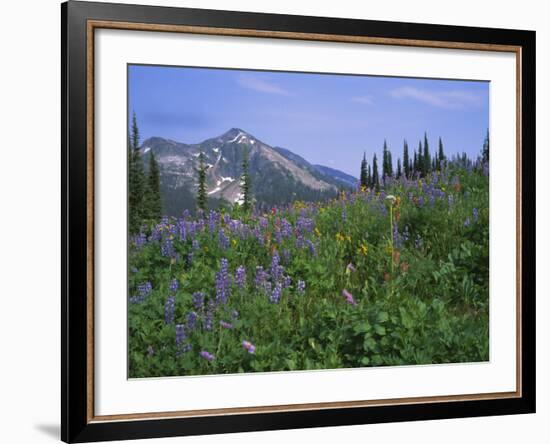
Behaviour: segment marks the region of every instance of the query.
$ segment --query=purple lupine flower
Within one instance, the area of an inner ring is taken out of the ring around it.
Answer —
[[[193,263],[194,257],[194,253],[190,252],[187,256],[186,261],[187,259],[187,266],[190,267]]]
[[[297,291],[302,294],[305,292],[306,285],[305,281],[301,280],[298,280],[297,285]]]
[[[283,273],[284,269],[280,264],[280,258],[278,254],[274,253],[272,258],[271,267],[271,277],[273,281],[278,281]]]
[[[227,322],[222,320],[221,319],[219,323],[222,328],[229,329],[233,329],[233,324]]]
[[[147,243],[147,239],[145,234],[140,232],[139,234],[134,237],[134,243],[135,245],[138,249],[142,247]]]
[[[132,267],[131,270],[132,273],[137,273],[139,271],[136,267]]]
[[[198,250],[200,248],[200,244],[198,240],[196,239],[195,238],[192,242],[192,249],[194,250]]]
[[[214,317],[213,308],[209,307],[203,319],[203,326],[204,330],[209,331],[213,330],[213,323]]]
[[[283,288],[287,288],[291,286],[292,282],[292,278],[288,275],[284,275],[282,281],[282,286]]]
[[[260,217],[259,220],[259,224],[260,228],[264,230],[267,229],[268,225],[268,219],[264,217]]]
[[[479,215],[478,209],[477,208],[473,208],[473,221],[476,222],[477,222]]]
[[[216,212],[212,210],[210,210],[208,217],[208,227],[209,231],[213,233],[215,231],[216,225],[218,218],[218,216]]]
[[[142,302],[148,297],[152,290],[152,286],[150,282],[146,281],[138,285],[138,295],[130,297],[129,299],[131,303],[140,303]]]
[[[230,242],[230,240],[228,236],[226,235],[224,230],[220,228],[219,233],[219,242],[220,248],[223,250],[227,250],[225,249],[229,248]]]
[[[297,220],[296,224],[296,228],[300,233],[312,232],[314,227],[314,223],[312,219],[305,217],[300,216]]]
[[[236,269],[235,276],[235,282],[238,287],[242,289],[245,285],[246,281],[246,268],[242,265],[241,265]]]
[[[197,292],[193,293],[192,298],[193,305],[197,311],[202,311],[202,310],[204,306],[205,297],[204,293],[200,292]]]
[[[287,220],[283,218],[281,221],[281,235],[286,238],[291,236],[292,234],[292,226]]]
[[[181,324],[175,325],[176,335],[176,340],[175,338],[177,353],[176,351],[176,356],[178,357],[187,352],[191,350],[192,347],[191,344],[185,344],[184,342],[186,339],[185,326]]]
[[[178,223],[180,240],[184,242],[187,240],[187,231],[186,222],[183,220],[182,220]]]
[[[167,324],[171,324],[174,322],[175,316],[175,297],[173,296],[169,296],[166,301],[165,306],[165,323]]]
[[[268,277],[268,273],[264,270],[262,266],[257,266],[256,268],[255,285],[258,287],[263,287]]]
[[[166,237],[161,245],[161,255],[165,257],[173,257],[175,253],[173,242],[173,241],[171,237]]]
[[[212,361],[215,359],[214,355],[210,354],[208,351],[204,350],[199,353],[199,356],[208,361]]]
[[[469,218],[467,218],[464,222],[464,227],[466,227],[466,228],[470,226],[471,224],[471,222]]]
[[[148,296],[151,292],[152,290],[152,286],[151,282],[147,281],[138,285],[138,291],[139,295],[144,297]]]
[[[253,354],[255,353],[255,347],[251,342],[244,340],[243,339],[242,345],[243,347],[248,353]]]
[[[415,240],[415,248],[418,249],[422,247],[423,243],[422,239],[418,234]]]
[[[345,299],[348,304],[353,305],[357,305],[356,301],[354,300],[353,296],[348,290],[344,289],[342,291],[342,297],[343,295]]]
[[[175,293],[178,289],[179,287],[179,283],[177,279],[172,279],[169,287],[171,291]]]
[[[225,257],[221,259],[220,271],[216,275],[215,281],[216,289],[216,302],[219,304],[225,304],[230,296],[231,290],[231,278],[228,273],[228,261]]]
[[[155,354],[155,350],[154,349],[150,344],[147,349],[147,353],[149,357],[153,356]]]
[[[280,300],[282,295],[282,287],[281,283],[277,282],[269,298],[269,302],[275,304],[279,303]]]
[[[187,324],[186,322],[187,328],[190,332],[191,331],[195,329],[198,317],[197,313],[193,311],[192,311],[187,314]]]
[[[264,241],[264,237],[261,231],[258,227],[257,227],[252,230],[254,236],[260,244],[260,245],[264,245],[265,239]]]
[[[311,240],[307,239],[306,242],[306,244],[312,256],[316,256],[317,254],[316,248],[314,243]]]

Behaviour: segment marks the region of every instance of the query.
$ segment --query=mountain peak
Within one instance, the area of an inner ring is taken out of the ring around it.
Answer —
[[[222,135],[219,138],[229,143],[233,141],[237,141],[241,136],[244,136],[248,138],[253,138],[249,133],[239,128],[234,127],[230,129]]]

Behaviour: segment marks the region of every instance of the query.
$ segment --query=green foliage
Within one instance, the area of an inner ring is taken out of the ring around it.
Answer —
[[[489,356],[489,179],[481,171],[457,167],[450,162],[446,172],[417,181],[395,180],[384,192],[362,191],[341,193],[338,198],[312,203],[295,202],[291,207],[244,215],[241,206],[225,210],[211,229],[208,220],[170,219],[162,222],[144,244],[131,243],[129,253],[129,353],[129,373],[131,377],[209,374],[487,361]],[[269,274],[275,252],[280,256],[284,274],[290,278],[277,303],[271,302],[273,288],[267,290],[255,283],[256,268],[262,266]],[[230,295],[226,302],[216,305],[209,330],[206,320],[210,304],[215,305],[221,258],[227,259]],[[165,323],[165,309],[168,296],[174,296],[175,323]],[[192,349],[181,351],[176,341],[176,325],[186,325],[184,343]],[[235,276],[240,265],[248,272],[242,286],[237,285]],[[198,309],[193,297],[196,292],[204,293],[206,303]],[[146,281],[153,287],[144,298],[135,300]],[[194,311],[198,318],[195,328],[187,328],[189,316]],[[205,349],[215,357],[208,362],[198,354]],[[242,341],[248,341],[255,346],[254,353],[249,353]],[[343,289],[354,297],[354,305],[345,299]],[[169,289],[174,279],[179,284],[176,290]],[[373,158],[373,176],[377,175],[377,164]],[[384,197],[389,194],[396,196],[394,203]],[[300,291],[299,281],[305,281],[305,291]],[[223,328],[220,320],[230,324],[232,328]]]

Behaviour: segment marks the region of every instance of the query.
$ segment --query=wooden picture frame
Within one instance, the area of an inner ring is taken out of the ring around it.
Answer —
[[[80,442],[329,426],[526,413],[535,413],[535,32],[526,31],[266,14],[70,1],[62,5],[62,282],[62,441]],[[98,29],[109,29],[209,35],[403,46],[425,48],[466,49],[479,51],[515,53],[516,57],[516,108],[517,210],[516,267],[517,275],[516,366],[517,390],[510,392],[301,404],[199,410],[98,416],[94,414],[94,98],[94,33]]]

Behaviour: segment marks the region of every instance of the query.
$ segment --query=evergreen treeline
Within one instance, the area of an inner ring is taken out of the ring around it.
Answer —
[[[140,135],[135,112],[134,111],[131,126],[128,143],[128,204],[129,232],[132,234],[138,233],[143,225],[154,223],[160,220],[162,212],[162,201],[160,189],[160,171],[158,163],[152,151],[150,153],[147,171],[145,171],[143,161],[140,150]]]
[[[450,161],[458,164],[464,167],[473,167],[475,162],[469,158],[465,152],[450,159],[445,155],[442,139],[439,137],[437,149],[432,157],[428,140],[427,133],[425,133],[423,142],[419,140],[418,149],[413,151],[412,156],[409,150],[408,142],[404,139],[402,157],[397,159],[396,167],[396,171],[393,170],[392,153],[385,139],[382,150],[382,167],[381,178],[379,175],[377,154],[373,154],[372,165],[368,163],[365,152],[362,159],[360,169],[360,184],[361,188],[372,188],[377,190],[384,185],[389,178],[394,178],[398,179],[402,177],[409,179],[423,178],[434,172],[442,171]],[[489,161],[489,131],[486,135],[478,162],[486,166]]]

